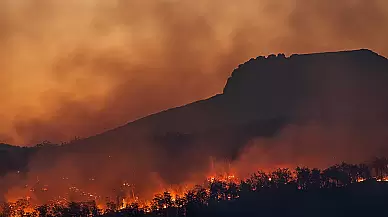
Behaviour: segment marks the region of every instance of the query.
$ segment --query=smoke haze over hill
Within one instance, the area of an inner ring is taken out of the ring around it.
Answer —
[[[355,162],[362,162],[376,156],[387,154],[388,99],[388,59],[368,50],[361,50],[286,56],[282,55],[259,56],[237,67],[229,78],[222,94],[184,106],[170,109],[138,120],[106,132],[62,146],[20,149],[7,145],[1,152],[5,167],[0,173],[7,173],[0,181],[6,199],[11,200],[30,193],[36,202],[44,202],[53,197],[64,194],[69,190],[68,186],[75,186],[94,195],[104,195],[117,196],[117,186],[127,182],[136,186],[136,195],[150,199],[153,193],[172,187],[177,187],[198,184],[210,174],[222,171],[230,171],[242,178],[259,169],[269,170],[275,167],[294,167],[298,165],[304,165],[321,168],[340,161]],[[44,194],[28,192],[29,187],[47,185],[50,190]],[[210,159],[214,159],[213,163],[221,164],[221,168],[214,169]]]
[[[266,0],[220,1],[187,1],[165,0],[149,2],[120,0],[103,2],[70,0],[65,2],[20,0],[2,0],[0,4],[0,98],[2,105],[0,109],[0,142],[19,144],[33,144],[42,140],[65,141],[77,136],[85,137],[99,133],[143,116],[219,93],[231,71],[239,63],[256,55],[274,53],[304,53],[367,47],[386,56],[388,55],[388,17],[388,3],[383,0],[370,0],[316,1],[290,0],[276,1]]]

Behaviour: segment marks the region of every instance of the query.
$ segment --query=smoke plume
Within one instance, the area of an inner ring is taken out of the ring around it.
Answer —
[[[265,54],[282,52],[287,54],[349,49],[366,47],[388,56],[387,3],[382,0],[307,1],[299,0],[288,1],[250,0],[238,1],[187,1],[163,0],[151,2],[118,0],[106,2],[78,1],[54,2],[46,0],[37,2],[26,0],[19,1],[5,0],[0,3],[0,44],[2,48],[0,54],[0,97],[2,104],[0,111],[2,122],[0,126],[0,141],[23,145],[36,143],[43,140],[66,141],[76,136],[85,137],[99,133],[143,116],[168,108],[211,96],[221,91],[226,79],[234,67],[250,57]]]

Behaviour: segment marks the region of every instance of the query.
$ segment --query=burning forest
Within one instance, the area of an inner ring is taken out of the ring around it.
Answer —
[[[0,160],[0,217],[33,216],[51,217],[118,216],[224,216],[319,216],[387,216],[388,186],[387,159],[380,156],[388,156],[388,59],[382,55],[388,55],[388,0],[330,0],[314,1],[292,0],[198,0],[194,1],[174,0],[143,1],[131,0],[88,1],[70,0],[62,1],[0,0]]]
[[[377,0],[336,0],[314,1],[292,0],[198,0],[194,1],[172,0],[145,1],[127,0],[94,1],[0,0],[0,213],[0,217],[33,216],[51,217],[118,216],[248,216],[385,216],[386,210],[388,176],[387,165],[388,147],[388,59],[382,55],[388,55],[388,2]]]
[[[260,195],[273,199],[266,201],[258,195],[256,199],[265,204],[277,199],[267,194],[281,195],[288,191],[295,191],[298,197],[306,191],[315,198],[314,192],[346,191],[364,186],[358,184],[374,185],[378,188],[384,188],[387,177],[387,161],[382,157],[372,163],[356,165],[375,156],[387,155],[387,124],[386,119],[388,108],[388,88],[387,59],[369,50],[362,50],[286,56],[281,54],[254,58],[236,68],[228,80],[223,92],[208,99],[160,112],[94,136],[75,140],[58,145],[47,142],[31,147],[17,147],[4,144],[0,146],[2,164],[0,190],[4,204],[2,211],[7,216],[39,215],[44,216],[99,216],[134,215],[195,216],[222,215],[222,206],[241,204],[232,213],[244,210],[253,215],[252,207],[240,208],[251,202],[253,192],[267,192]],[[329,166],[343,161],[350,163]],[[244,197],[245,191],[252,196]],[[252,174],[256,170],[265,171]],[[294,171],[285,168],[298,168]],[[318,169],[309,170],[307,166]]]
[[[115,197],[104,197],[85,192],[75,187],[70,187],[67,195],[62,198],[60,197],[45,204],[34,204],[34,197],[27,196],[14,201],[9,201],[2,204],[0,212],[2,216],[97,216],[191,216],[218,215],[222,216],[217,206],[237,204],[241,202],[246,203],[249,197],[266,197],[285,193],[295,196],[299,194],[311,192],[320,194],[336,190],[355,188],[359,190],[364,186],[371,186],[378,187],[384,194],[388,193],[388,158],[375,158],[368,164],[353,164],[341,163],[322,170],[316,168],[298,167],[294,170],[286,168],[279,168],[273,171],[264,172],[260,170],[252,174],[248,178],[240,179],[232,173],[221,173],[210,176],[204,181],[193,186],[181,186],[162,189],[151,198],[146,200],[139,198],[135,193],[135,186],[125,182],[117,188]],[[37,186],[29,188],[30,194],[50,193],[49,186]],[[253,210],[241,210],[238,212],[253,215]],[[71,194],[81,196],[76,200],[70,200]],[[300,213],[304,216],[307,213]]]

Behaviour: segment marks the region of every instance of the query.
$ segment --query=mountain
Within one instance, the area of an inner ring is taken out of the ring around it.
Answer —
[[[361,105],[353,105],[359,101],[361,96],[367,98],[385,96],[387,89],[385,84],[388,78],[388,72],[387,59],[369,50],[356,50],[352,51],[297,55],[293,55],[288,58],[281,54],[277,56],[259,57],[250,60],[234,70],[225,87],[223,93],[204,100],[180,107],[161,112],[130,123],[126,125],[97,136],[90,139],[100,139],[106,136],[122,134],[128,135],[133,129],[146,131],[152,134],[162,134],[167,132],[200,133],[229,126],[242,125],[254,122],[273,119],[299,119],[306,115],[298,111],[304,104],[313,103],[329,107],[334,107],[338,104],[356,107]],[[356,94],[358,99],[353,99]]]
[[[263,137],[275,137],[281,130],[290,125],[303,125],[316,122],[329,127],[345,126],[358,127],[365,133],[361,126],[373,126],[369,129],[388,129],[388,60],[370,50],[363,49],[359,50],[310,54],[297,54],[287,57],[283,54],[256,57],[251,59],[234,70],[228,80],[222,93],[207,99],[157,113],[89,138],[79,140],[57,148],[42,148],[33,152],[33,159],[29,166],[30,170],[60,166],[70,161],[78,173],[91,175],[105,169],[119,168],[120,172],[112,172],[111,176],[129,175],[121,170],[125,164],[140,174],[144,171],[157,171],[166,182],[177,183],[191,175],[208,167],[208,160],[211,156],[220,159],[234,160],[252,139]]]
[[[179,133],[186,135],[198,135],[219,134],[223,137],[229,137],[234,138],[240,128],[245,133],[249,127],[251,136],[271,136],[285,124],[298,123],[313,120],[317,120],[327,123],[332,123],[340,120],[344,122],[371,121],[383,119],[387,121],[388,91],[388,63],[387,59],[369,50],[364,49],[359,50],[311,54],[293,55],[288,58],[281,54],[266,57],[260,56],[241,65],[233,71],[224,89],[223,93],[204,100],[158,113],[127,124],[123,126],[76,143],[77,148],[81,142],[92,145],[114,140],[118,144],[127,146],[126,141],[139,135],[156,136],[163,136],[164,134]],[[235,133],[225,133],[231,131]]]

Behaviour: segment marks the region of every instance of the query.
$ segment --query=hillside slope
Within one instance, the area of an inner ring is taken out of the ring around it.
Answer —
[[[290,126],[296,126],[309,129],[310,124],[318,124],[320,138],[310,138],[311,131],[296,131],[292,140],[296,141],[285,146],[295,156],[305,154],[314,159],[317,153],[326,158],[340,152],[345,153],[342,160],[352,159],[386,153],[388,121],[388,60],[369,50],[360,50],[286,56],[280,54],[252,59],[236,68],[227,82],[222,94],[207,99],[157,113],[100,134],[59,147],[41,148],[31,153],[28,169],[30,174],[36,178],[36,174],[50,174],[54,172],[61,177],[72,177],[78,180],[90,177],[100,177],[104,186],[110,186],[123,178],[137,184],[139,188],[149,188],[149,184],[143,180],[156,172],[160,179],[167,183],[180,183],[191,178],[195,175],[209,171],[209,158],[236,160],[248,145],[257,138],[277,138],[279,134]],[[313,147],[319,151],[309,153],[315,142],[319,144]],[[323,153],[319,147],[328,147]],[[307,144],[299,148],[297,144]],[[355,152],[348,152],[352,147]],[[254,156],[258,159],[263,156]]]
[[[123,126],[79,142],[84,143],[116,140],[121,143],[133,136],[141,134],[154,135],[162,135],[166,133],[205,134],[209,132],[252,124],[260,125],[259,121],[269,125],[270,120],[275,120],[274,124],[278,127],[286,123],[298,123],[314,120],[328,123],[341,122],[345,124],[355,124],[359,121],[381,122],[386,120],[388,108],[388,85],[388,60],[369,50],[362,50],[296,55],[287,58],[283,55],[263,57],[258,57],[243,64],[233,71],[222,93],[208,99],[158,113],[127,124]],[[269,131],[262,134],[269,135]]]

